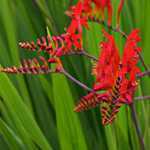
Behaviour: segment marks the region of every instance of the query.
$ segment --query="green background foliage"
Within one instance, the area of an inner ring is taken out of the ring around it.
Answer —
[[[125,150],[129,149],[136,150],[140,149],[139,144],[133,123],[131,117],[129,108],[125,106],[121,109],[116,121],[111,125],[104,127],[101,124],[101,117],[99,112],[99,108],[80,113],[73,112],[73,108],[78,99],[88,93],[67,79],[62,75],[57,74],[49,75],[40,75],[36,76],[30,75],[8,75],[1,73],[0,76],[0,149],[5,150],[36,150],[40,149],[45,150],[103,150]],[[32,57],[35,56],[26,51],[22,51],[18,46],[18,42],[26,40],[30,41],[46,34],[46,26],[48,26],[53,35],[58,35],[64,32],[64,28],[69,24],[69,18],[63,13],[69,6],[69,0],[1,0],[0,3],[1,7],[0,12],[0,62],[2,66],[7,66],[18,65],[22,57],[23,58]],[[135,27],[141,29],[142,40],[141,45],[143,49],[142,54],[146,63],[150,63],[149,41],[150,37],[150,21],[149,17],[150,11],[150,0],[126,0],[122,15],[121,25],[123,30],[128,33]],[[93,79],[91,76],[91,62],[85,58],[78,56],[71,56],[63,59],[66,70],[78,79],[91,87]],[[150,149],[150,145],[149,141],[150,137],[150,116],[150,106],[148,101],[143,101],[139,102],[135,102],[136,109],[138,114],[138,118],[144,138],[146,149]],[[89,31],[84,31],[84,46],[88,52],[98,57],[99,51],[98,44],[102,37],[101,30],[103,26],[92,23]],[[150,81],[148,77],[146,77],[140,81],[140,85],[137,91],[136,95],[148,95],[150,90]],[[118,33],[113,33],[117,43],[120,48],[121,53],[124,41]],[[114,12],[116,11],[119,0],[113,0]],[[113,22],[115,25],[115,13]]]

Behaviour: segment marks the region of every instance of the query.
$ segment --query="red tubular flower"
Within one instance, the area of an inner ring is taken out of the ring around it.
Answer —
[[[100,54],[98,62],[94,68],[93,73],[96,77],[96,84],[94,86],[94,90],[98,90],[112,88],[113,85],[115,81],[116,75],[117,77],[117,72],[120,60],[119,53],[117,48],[115,44],[115,42],[113,36],[108,34],[107,32],[103,30],[103,33],[106,38],[107,41],[103,42],[100,43],[101,50],[101,54]]]
[[[134,94],[136,87],[137,87],[136,74],[140,72],[140,70],[137,66],[137,65],[139,58],[138,52],[142,51],[141,50],[141,48],[137,46],[137,44],[141,39],[139,35],[139,30],[135,29],[137,30],[133,30],[128,37],[125,45],[124,50],[122,62],[122,67],[121,72],[123,77],[125,78],[126,82],[122,83],[121,91],[123,94],[123,98],[126,99],[126,103],[128,104],[132,103],[132,98]],[[126,89],[122,88],[125,87],[126,87]]]
[[[104,13],[105,9],[107,9],[108,15],[108,25],[111,25],[112,19],[112,7],[111,0],[93,0],[93,1],[95,4],[97,11],[101,11],[102,18],[104,21]]]
[[[92,7],[91,3],[92,5],[92,0],[84,0],[83,3],[84,15],[86,16],[91,15],[92,11]]]
[[[82,28],[83,26],[87,28],[88,28],[87,18],[86,17],[82,15],[84,11],[84,3],[79,1],[75,6],[72,6],[70,11],[67,11],[67,14],[71,16],[72,20],[70,25],[69,26],[67,30],[67,33],[73,34],[77,32],[82,33]]]
[[[80,1],[74,6],[72,6],[70,10],[65,13],[70,16],[72,19],[71,23],[67,29],[67,35],[68,33],[70,37],[71,36],[73,40],[73,45],[74,45],[76,49],[81,49],[82,47],[82,28],[84,27],[88,28],[87,17],[82,15],[84,14],[82,13],[85,13],[85,9],[88,9],[86,5],[84,8],[84,3]]]
[[[140,72],[140,70],[137,66],[137,63],[139,59],[137,52],[141,51],[141,48],[138,47],[137,44],[140,40],[140,38],[138,34],[140,30],[133,30],[129,36],[128,36],[124,49],[123,57],[120,61],[119,53],[114,40],[113,36],[104,31],[103,30],[104,37],[105,35],[106,41],[100,43],[102,50],[98,61],[96,65],[93,70],[93,74],[95,75],[96,79],[96,83],[95,83],[93,88],[93,92],[92,92],[86,96],[84,96],[74,110],[78,112],[85,110],[89,108],[92,108],[100,104],[101,104],[102,122],[105,125],[112,123],[114,119],[115,119],[120,107],[124,104],[131,104],[133,101],[133,96],[137,86],[138,85],[136,79],[136,74]],[[101,94],[96,93],[96,92],[101,90],[106,90]]]

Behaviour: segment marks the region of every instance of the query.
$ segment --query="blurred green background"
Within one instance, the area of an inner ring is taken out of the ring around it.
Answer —
[[[101,117],[99,112],[99,108],[80,113],[73,112],[74,105],[80,97],[88,93],[67,79],[62,75],[40,75],[36,76],[30,75],[8,75],[1,73],[0,76],[0,149],[5,150],[89,150],[136,150],[140,149],[139,144],[133,123],[131,117],[129,108],[125,106],[121,109],[117,118],[113,124],[105,127],[101,126]],[[46,34],[46,26],[48,26],[53,35],[58,35],[64,32],[64,28],[69,24],[69,18],[63,13],[69,6],[69,0],[0,0],[0,64],[3,66],[19,65],[21,58],[30,58],[34,56],[29,52],[19,49],[18,42],[26,40],[30,41]],[[121,26],[122,24],[122,29],[128,33],[135,27],[141,29],[142,40],[141,45],[143,49],[142,54],[147,64],[150,65],[150,48],[149,44],[150,34],[150,20],[149,16],[150,12],[150,0],[126,0],[122,15]],[[91,76],[91,62],[85,58],[77,56],[63,58],[66,70],[78,79],[90,86],[92,86],[93,79]],[[135,102],[139,123],[141,127],[144,138],[146,149],[150,149],[150,106],[148,101],[142,101],[140,102]],[[102,40],[102,36],[101,32],[102,26],[90,22],[90,31],[84,31],[84,47],[93,55],[98,56],[99,52],[98,45],[99,41]],[[140,85],[137,91],[136,95],[146,95],[150,94],[150,81],[147,76],[140,81]],[[118,46],[122,49],[124,41],[118,33],[113,33],[116,39]],[[119,0],[113,0],[114,12],[116,12]],[[115,25],[115,13],[114,16],[114,23]]]

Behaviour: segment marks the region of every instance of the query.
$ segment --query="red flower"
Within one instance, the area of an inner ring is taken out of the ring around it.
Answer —
[[[96,106],[97,105],[101,103],[102,123],[105,125],[110,123],[114,120],[119,109],[123,104],[128,104],[132,103],[133,96],[137,86],[136,75],[140,70],[137,66],[137,63],[139,59],[137,52],[141,51],[141,48],[138,47],[137,44],[140,40],[140,38],[138,34],[140,32],[137,30],[133,30],[129,36],[128,36],[124,49],[123,57],[120,61],[119,53],[113,37],[113,36],[104,31],[103,32],[106,39],[106,41],[100,43],[102,50],[99,59],[96,65],[93,70],[93,74],[95,75],[96,79],[96,83],[95,83],[93,88],[93,92],[92,92],[86,96],[83,97],[77,106],[76,105],[75,111],[79,112]],[[106,90],[101,94],[95,93],[98,91],[103,91],[101,90]]]
[[[92,7],[91,3],[92,5],[92,0],[84,0],[83,3],[84,15],[87,15],[85,16],[91,15],[92,11]]]
[[[71,23],[68,28],[67,31],[67,33],[73,34],[77,32],[79,32],[81,35],[82,31],[82,28],[83,26],[87,28],[88,28],[87,17],[84,16],[84,18],[82,14],[84,11],[84,3],[83,3],[79,1],[75,6],[72,6],[70,11],[67,11],[67,13],[69,16],[71,12],[71,16],[72,20]]]
[[[105,9],[107,9],[108,15],[108,25],[111,25],[112,19],[112,7],[111,0],[93,0],[96,6],[97,11],[101,11],[102,18],[104,21],[104,15]]]
[[[88,28],[87,17],[82,15],[85,11],[85,8],[87,12],[88,7],[87,9],[86,3],[84,8],[84,3],[80,1],[77,4],[77,5],[71,7],[70,11],[66,11],[67,15],[71,16],[72,20],[71,23],[67,29],[67,31],[68,37],[65,37],[66,39],[68,49],[72,48],[73,45],[75,49],[81,49],[82,47],[82,28],[84,27]],[[69,40],[68,38],[69,36]]]
[[[100,44],[101,50],[102,50],[100,55],[99,58],[98,62],[94,68],[93,73],[96,77],[96,84],[94,86],[94,90],[98,90],[112,88],[113,85],[115,81],[115,79],[117,75],[118,67],[120,59],[118,50],[115,44],[115,42],[113,36],[108,34],[108,33],[103,30],[103,33],[107,40],[108,41],[102,42]]]
[[[82,50],[82,34],[78,33],[79,34],[73,34],[75,33],[69,34],[69,33],[64,36],[65,42],[65,52],[68,53],[72,50],[77,50],[75,49]]]

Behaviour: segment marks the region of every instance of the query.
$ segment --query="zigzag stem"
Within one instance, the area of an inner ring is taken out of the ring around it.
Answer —
[[[104,21],[98,18],[91,16],[89,16],[88,20],[102,25],[106,27],[114,32],[118,32],[119,33],[125,38],[127,38],[128,37],[126,33],[119,28],[116,28],[112,26],[110,26]],[[148,68],[144,61],[143,57],[142,57],[141,53],[138,52],[138,54],[142,64],[146,71],[148,71]]]

